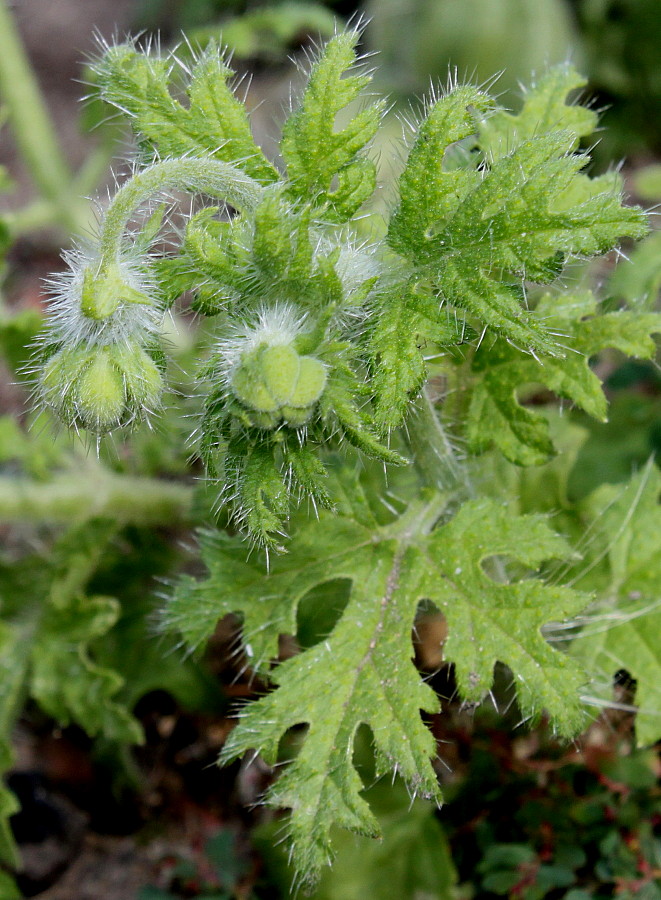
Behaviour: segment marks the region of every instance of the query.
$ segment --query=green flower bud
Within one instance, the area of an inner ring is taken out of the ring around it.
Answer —
[[[55,411],[63,421],[72,424],[76,418],[75,395],[75,385],[80,372],[90,363],[89,350],[80,348],[68,348],[54,354],[48,361],[41,376],[40,383],[41,394],[46,404]]]
[[[128,400],[133,400],[135,406],[150,409],[157,407],[164,387],[162,375],[156,363],[140,346],[130,345],[119,345],[113,349],[113,359],[123,377]]]
[[[265,343],[254,349],[244,353],[232,374],[231,385],[235,397],[252,412],[251,419],[256,426],[264,428],[275,428],[283,419],[293,427],[300,427],[308,421],[326,385],[326,371],[324,365],[317,359],[307,356],[300,356],[292,346],[286,344],[270,346]]]
[[[109,431],[120,423],[124,412],[126,396],[122,375],[107,349],[95,352],[89,364],[81,373],[75,384],[75,404],[82,426],[98,433]]]
[[[327,378],[325,367],[316,359],[312,357],[300,357],[300,370],[296,385],[289,397],[288,404],[297,408],[307,407],[315,403],[321,396],[325,387]]]
[[[60,350],[48,362],[41,377],[40,386],[43,399],[66,424],[79,426],[100,434],[137,420],[158,406],[163,384],[161,373],[149,355],[136,343]]]

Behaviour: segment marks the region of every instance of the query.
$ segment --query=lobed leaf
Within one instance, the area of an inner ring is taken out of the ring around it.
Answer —
[[[90,644],[112,628],[117,616],[117,602],[107,598],[84,596],[84,589],[98,564],[100,556],[118,529],[113,522],[93,520],[73,529],[56,543],[51,559],[33,558],[0,567],[0,601],[3,617],[0,627],[0,647],[4,674],[0,682],[0,772],[10,768],[12,760],[10,739],[13,725],[27,696],[31,697],[63,726],[75,722],[93,736],[101,733],[110,740],[134,743],[142,741],[142,732],[138,723],[115,697],[124,682],[117,672],[95,663],[90,652]],[[7,821],[18,807],[10,791],[2,789],[0,793],[0,859],[14,868],[19,868],[18,854]]]
[[[189,105],[185,106],[171,94],[176,57],[151,57],[139,52],[129,43],[110,47],[95,66],[96,79],[101,98],[130,117],[135,133],[146,148],[162,157],[205,156],[232,163],[264,185],[278,180],[278,173],[254,142],[245,107],[234,95],[228,84],[233,72],[225,63],[215,43],[211,42],[189,70],[182,66],[187,75],[186,90]]]
[[[369,105],[336,128],[337,117],[369,84],[371,77],[367,72],[356,72],[356,46],[361,32],[354,30],[339,34],[329,41],[312,67],[300,107],[291,114],[284,125],[281,150],[286,165],[290,197],[307,201],[312,199],[328,221],[346,222],[372,194],[376,184],[376,168],[374,163],[363,155],[366,146],[374,136],[380,122],[384,103],[380,101]]]
[[[465,324],[439,307],[439,303],[420,286],[403,286],[401,291],[392,291],[376,297],[372,311],[369,350],[372,361],[372,369],[370,385],[375,397],[375,423],[381,430],[393,429],[402,423],[414,399],[427,380],[427,367],[423,356],[427,343],[444,346],[455,346],[461,343],[466,333]]]
[[[487,114],[492,108],[494,103],[488,95],[471,86],[460,86],[434,103],[419,128],[399,182],[400,203],[390,220],[388,231],[388,244],[401,254],[412,259],[421,259],[430,230],[436,228],[439,223],[450,219],[462,200],[480,181],[480,174],[473,169],[461,169],[447,170],[444,164],[446,153],[452,146],[475,135],[475,113]]]
[[[567,543],[550,529],[544,517],[531,515],[515,517],[503,504],[484,499],[466,502],[449,523],[431,534],[424,549],[426,565],[426,594],[442,611],[448,622],[448,637],[444,647],[444,657],[454,663],[459,690],[465,699],[479,701],[492,684],[494,664],[498,661],[505,663],[513,673],[519,704],[525,717],[536,718],[546,709],[555,729],[564,736],[576,734],[586,722],[579,700],[579,689],[585,682],[585,672],[565,655],[552,648],[543,636],[542,626],[551,620],[563,620],[574,615],[584,608],[588,598],[568,588],[549,586],[533,578],[512,583],[506,579],[506,568],[496,562],[487,567],[487,561],[502,557],[511,558],[535,570],[545,559],[566,557],[572,553]],[[488,568],[495,577],[487,575]]]
[[[337,824],[364,834],[378,834],[378,825],[361,793],[363,786],[352,759],[356,731],[363,723],[371,729],[377,760],[377,776],[395,768],[416,792],[439,799],[440,794],[430,759],[435,753],[434,741],[420,719],[420,711],[438,712],[438,700],[412,664],[411,632],[419,600],[432,600],[447,615],[450,631],[446,657],[455,663],[461,692],[469,699],[480,700],[492,684],[494,664],[500,659],[512,668],[525,715],[538,715],[547,708],[559,733],[574,734],[583,722],[577,688],[585,680],[581,667],[546,643],[541,628],[549,619],[563,619],[585,606],[585,596],[531,579],[512,583],[487,576],[485,558],[502,554],[534,569],[548,557],[565,557],[569,551],[564,541],[552,533],[542,516],[511,517],[504,507],[488,500],[466,503],[447,524],[434,528],[447,500],[434,494],[413,500],[401,517],[379,525],[357,481],[341,476],[339,514],[321,513],[318,524],[304,523],[292,540],[289,554],[275,558],[268,574],[257,561],[246,561],[236,541],[221,535],[205,535],[202,552],[209,571],[208,581],[183,580],[169,605],[166,620],[182,630],[188,642],[197,645],[211,635],[219,618],[231,612],[242,615],[244,644],[254,667],[266,673],[277,652],[278,635],[295,632],[298,606],[314,587],[340,579],[352,583],[348,602],[327,637],[277,667],[272,674],[276,690],[248,706],[222,753],[224,762],[255,748],[272,764],[277,761],[281,739],[291,727],[308,725],[298,753],[269,794],[268,803],[292,808],[289,826],[296,868],[312,877],[329,859],[331,826]]]
[[[661,604],[659,600],[659,585],[661,578],[661,473],[651,461],[624,486],[602,485],[583,504],[590,521],[591,544],[583,566],[576,571],[577,582],[599,591],[600,601],[586,618],[585,625],[571,645],[570,652],[582,664],[603,676],[603,701],[606,706],[612,697],[612,677],[622,668],[636,681],[635,701],[637,706],[636,733],[639,745],[653,744],[661,734],[661,652],[658,637],[661,632]]]
[[[587,80],[568,63],[551,67],[537,82],[524,87],[522,109],[515,115],[501,108],[491,116],[483,118],[479,126],[480,145],[492,160],[505,156],[518,144],[547,131],[570,131],[575,135],[574,150],[578,144],[579,138],[586,137],[593,133],[598,123],[598,115],[594,110],[567,101],[568,96],[587,84]]]
[[[596,315],[596,301],[591,294],[573,294],[555,300],[550,294],[541,300],[537,310],[539,316],[560,336],[567,352],[564,357],[545,356],[536,358],[519,350],[502,340],[482,343],[473,360],[473,372],[479,377],[472,391],[466,426],[471,450],[478,454],[494,444],[510,461],[520,465],[540,465],[554,454],[547,418],[519,402],[518,393],[525,386],[541,384],[559,396],[570,400],[596,419],[607,421],[607,402],[600,380],[590,366],[590,359],[606,348],[613,348],[636,358],[653,358],[657,348],[650,335],[661,332],[661,314],[624,311]]]
[[[444,162],[454,141],[476,140],[476,116],[489,123],[490,102],[476,89],[461,87],[436,102],[419,131],[400,181],[400,205],[390,221],[388,244],[410,260],[431,279],[444,301],[475,316],[484,325],[522,348],[561,356],[560,349],[539,318],[525,308],[521,280],[550,282],[559,274],[567,258],[592,256],[607,251],[623,236],[639,237],[646,232],[645,217],[640,209],[622,207],[619,185],[613,176],[591,180],[581,172],[588,158],[574,152],[577,136],[574,130],[529,129],[526,112],[520,135],[505,155],[483,148],[482,164],[475,167],[480,155],[473,153],[462,168]],[[563,79],[549,79],[547,94],[557,89],[556,106],[564,97]],[[588,122],[578,123],[581,113],[565,113],[559,119],[583,131]]]

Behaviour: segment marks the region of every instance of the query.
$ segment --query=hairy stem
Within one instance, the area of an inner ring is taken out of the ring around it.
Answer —
[[[111,475],[95,471],[91,476],[78,479],[63,475],[45,483],[22,479],[0,478],[0,521],[64,522],[77,521],[92,517],[112,518],[122,524],[169,526],[173,524],[190,523],[193,517],[193,490],[188,486],[151,478]]]
[[[208,158],[182,158],[162,161],[154,164],[133,176],[118,191],[105,213],[100,234],[101,256],[100,272],[117,261],[129,222],[140,206],[155,195],[168,190],[183,190],[194,193],[201,193],[221,199],[242,211],[252,209],[256,206],[262,191],[259,183],[231,164]]]
[[[429,396],[428,389],[424,389],[407,423],[408,441],[415,465],[429,486],[433,486],[446,493],[455,491],[469,495],[471,492],[468,472],[458,458],[449,440],[440,418]]]

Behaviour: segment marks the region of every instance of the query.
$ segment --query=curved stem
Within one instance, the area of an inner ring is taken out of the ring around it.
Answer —
[[[121,187],[105,212],[100,235],[101,255],[100,272],[115,262],[121,249],[122,239],[132,217],[142,204],[160,192],[175,189],[204,194],[222,199],[240,210],[252,209],[257,203],[263,189],[259,183],[231,164],[208,158],[184,158],[157,162],[134,176]]]

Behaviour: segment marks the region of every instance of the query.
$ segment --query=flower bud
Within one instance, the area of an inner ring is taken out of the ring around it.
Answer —
[[[104,348],[94,354],[89,364],[82,370],[75,384],[75,405],[82,426],[97,433],[107,432],[120,423],[124,412],[126,398],[122,374],[112,359],[109,352]]]
[[[148,354],[137,344],[128,343],[120,345],[96,346],[61,350],[48,361],[41,378],[40,384],[43,400],[67,425],[76,425],[100,434],[140,419],[158,406],[163,383],[160,371]]]
[[[242,354],[231,376],[231,388],[236,398],[254,414],[250,418],[256,426],[264,428],[275,428],[283,420],[293,427],[300,427],[308,421],[326,385],[326,371],[323,363],[312,357],[299,355],[290,344],[269,345],[263,342],[257,347]]]

